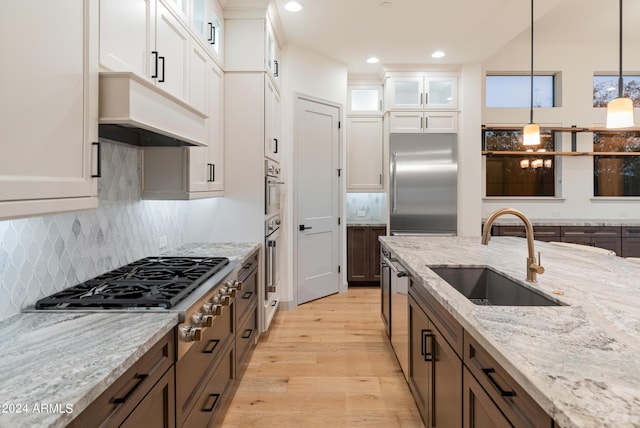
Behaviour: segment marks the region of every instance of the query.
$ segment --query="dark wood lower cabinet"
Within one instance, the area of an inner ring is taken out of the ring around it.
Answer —
[[[469,371],[465,366],[463,377],[463,428],[513,428],[508,420],[502,413],[498,407],[491,399],[487,393]]]
[[[121,428],[135,428],[146,427],[171,428],[175,427],[175,378],[174,367],[171,367],[145,397],[142,401],[129,416],[121,426]]]
[[[427,427],[460,427],[462,422],[462,361],[411,295],[409,301],[409,317],[410,351],[409,372],[410,386],[413,392],[424,422]]]
[[[380,243],[377,237],[386,235],[386,226],[347,226],[347,278],[349,283],[373,283],[380,281]]]

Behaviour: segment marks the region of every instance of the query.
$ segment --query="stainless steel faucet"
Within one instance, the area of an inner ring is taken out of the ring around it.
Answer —
[[[494,221],[499,217],[505,214],[511,214],[516,216],[522,220],[525,226],[525,230],[528,248],[527,267],[526,281],[532,282],[536,282],[536,274],[544,274],[544,268],[540,263],[540,253],[538,253],[538,259],[536,263],[534,247],[533,228],[530,221],[525,214],[518,210],[511,208],[503,208],[498,210],[497,210],[488,217],[484,225],[483,234],[481,243],[484,245],[488,245],[491,237],[491,227]]]

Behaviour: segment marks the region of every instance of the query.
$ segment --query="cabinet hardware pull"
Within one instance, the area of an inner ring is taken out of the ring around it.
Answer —
[[[115,404],[123,404],[127,402],[131,395],[135,392],[148,376],[148,374],[136,374],[133,379],[137,379],[137,381],[134,385],[123,397],[116,398],[112,399]]]
[[[278,302],[277,301],[273,301],[271,305],[273,307],[275,307],[276,306]],[[275,291],[275,286],[274,288],[274,293]]]
[[[209,30],[209,36],[206,40],[211,42],[213,38],[213,24],[212,22],[208,22]]]
[[[152,51],[152,55],[154,55],[154,64],[155,62],[154,72],[151,76],[151,78],[158,78],[158,51]]]
[[[277,154],[278,152],[278,139],[274,139],[274,154]]]
[[[382,174],[379,174],[379,184],[382,185]]]
[[[252,296],[253,292],[248,291],[243,294],[242,299],[248,299]]]
[[[101,176],[101,143],[97,142],[92,142],[92,146],[96,146],[97,148],[97,157],[96,174],[92,174],[91,178],[100,178]]]
[[[214,45],[216,44],[216,35],[215,28],[216,27],[212,26],[211,37],[211,44]]]
[[[215,349],[218,345],[219,344],[219,340],[217,339],[213,339],[215,340],[210,340],[207,346],[202,352],[208,354],[209,354],[213,353]],[[210,349],[209,347],[210,345]]]
[[[274,77],[278,77],[279,75],[279,64],[277,60],[274,60]]]
[[[252,335],[253,329],[247,329],[242,336],[243,339],[247,339]]]
[[[162,64],[162,78],[158,81],[161,82],[165,82],[165,57],[163,56],[158,56],[159,60],[161,60]]]
[[[206,405],[202,410],[204,412],[212,412],[220,396],[220,394],[209,394],[209,399],[213,399],[210,405]]]
[[[312,229],[312,227],[307,227],[304,225],[299,225],[299,230],[302,231],[310,229]]]
[[[209,163],[207,164],[209,171],[209,177],[207,181],[210,182],[215,182],[215,164]]]
[[[420,129],[424,128],[423,127],[423,117],[421,117],[420,120]]]
[[[421,353],[424,357],[424,361],[434,361],[433,354],[433,343],[432,343],[434,335],[430,329],[421,329],[422,338],[421,349]],[[430,346],[427,346],[427,340],[429,339],[431,343]]]
[[[507,391],[503,390],[493,377],[492,374],[495,373],[495,369],[491,368],[482,368],[483,374],[484,372],[486,376],[498,391],[502,397],[511,397],[516,395],[517,394],[513,391]]]
[[[420,105],[424,104],[423,103],[423,93],[420,93]]]
[[[425,99],[424,103],[426,107],[427,106],[429,102],[428,100],[429,98],[429,93],[427,92],[425,92]]]

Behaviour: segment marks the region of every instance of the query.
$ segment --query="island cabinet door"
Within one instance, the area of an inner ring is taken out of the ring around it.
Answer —
[[[120,427],[121,428],[158,427],[171,428],[175,428],[175,398],[174,367],[172,366],[164,375],[136,408],[128,417]]]
[[[429,410],[430,425],[427,427],[460,427],[462,423],[462,361],[437,328],[431,324],[433,334],[427,337],[428,342],[426,347],[433,355],[432,366],[431,399]]]
[[[431,401],[430,395],[431,391],[430,384],[432,379],[432,375],[431,371],[432,367],[431,361],[433,357],[429,355],[430,350],[426,349],[429,336],[432,332],[428,318],[413,298],[409,295],[409,383],[416,403],[426,425],[428,418],[429,405]]]
[[[463,393],[463,428],[510,428],[512,426],[496,405],[482,387],[471,374],[468,369],[464,368]]]

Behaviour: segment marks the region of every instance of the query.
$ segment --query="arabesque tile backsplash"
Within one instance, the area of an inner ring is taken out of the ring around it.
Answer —
[[[182,228],[175,225],[184,225],[189,206],[189,201],[142,201],[139,168],[139,149],[128,145],[102,140],[102,176],[98,183],[99,208],[92,210],[57,214],[16,220],[0,221],[0,320],[5,318],[36,302],[40,298],[140,258],[160,253],[158,237],[165,235],[168,239],[168,248],[180,245],[185,241]]]

